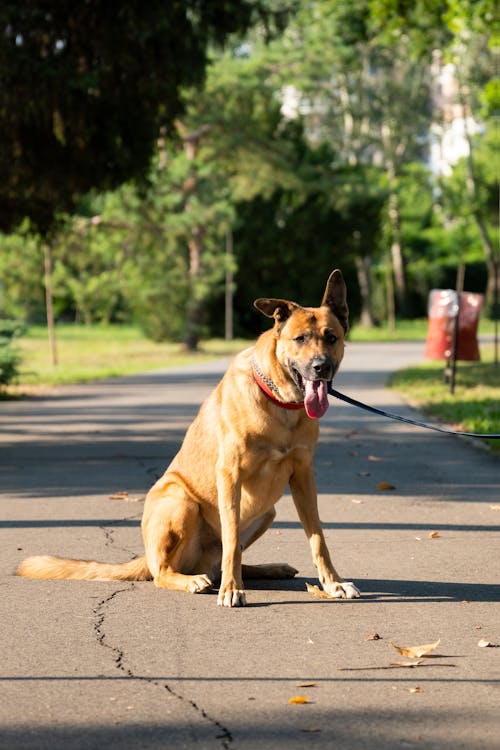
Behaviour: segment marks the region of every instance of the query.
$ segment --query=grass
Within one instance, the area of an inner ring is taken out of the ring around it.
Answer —
[[[349,334],[349,340],[356,342],[401,341],[412,341],[425,340],[427,334],[428,322],[426,318],[409,320],[397,320],[393,332],[385,324],[375,328],[367,328],[357,325],[353,326]],[[482,318],[479,325],[479,335],[490,335],[494,333],[494,322],[488,319]]]
[[[391,377],[389,385],[405,395],[411,404],[416,406],[440,422],[451,425],[460,430],[472,432],[500,434],[500,366],[493,363],[493,347],[481,347],[482,362],[458,362],[455,391],[452,395],[448,384],[444,383],[444,362],[431,362],[401,370]],[[488,441],[494,451],[500,451],[500,441]]]
[[[184,352],[179,344],[163,342],[159,343],[146,339],[139,329],[131,326],[111,325],[82,326],[71,324],[60,324],[56,329],[58,363],[55,367],[51,361],[46,327],[31,327],[25,337],[19,339],[17,346],[23,356],[18,388],[22,391],[33,387],[81,382],[133,374],[161,368],[179,366],[231,355],[245,347],[247,342],[240,340],[229,342],[215,339],[205,342],[199,352],[193,353]]]

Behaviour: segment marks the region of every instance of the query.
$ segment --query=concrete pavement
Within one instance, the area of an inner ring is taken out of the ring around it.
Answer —
[[[491,507],[500,504],[499,460],[466,442],[374,417],[337,402],[322,419],[322,436],[316,460],[321,515],[336,568],[363,591],[363,599],[348,602],[322,601],[306,592],[305,582],[317,582],[306,541],[289,495],[280,502],[274,527],[246,555],[247,562],[286,561],[301,571],[294,581],[250,584],[247,589],[248,607],[234,610],[217,609],[215,593],[197,596],[156,590],[151,583],[44,581],[22,580],[11,575],[18,562],[28,554],[47,553],[113,561],[126,560],[143,550],[140,536],[141,498],[177,450],[186,427],[223,370],[220,363],[55,390],[42,398],[0,403],[1,457],[0,461],[1,575],[0,749],[37,750],[225,748],[233,750],[321,748],[363,749],[414,748],[453,750],[497,749],[500,730],[500,647],[478,647],[480,639],[500,645],[500,513]],[[336,386],[355,397],[405,414],[410,411],[383,385],[390,370],[422,359],[422,344],[350,344]],[[435,655],[416,666],[391,666],[412,661],[398,654],[389,643],[405,646],[431,643],[441,639]],[[292,696],[306,696],[308,704],[289,705]],[[396,489],[377,490],[381,481]],[[110,499],[119,492],[126,492],[125,499]]]

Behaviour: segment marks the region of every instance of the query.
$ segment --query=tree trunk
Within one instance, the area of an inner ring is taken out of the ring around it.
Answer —
[[[393,334],[395,331],[395,312],[394,289],[393,272],[391,258],[390,254],[387,254],[386,289],[387,322],[389,331]]]
[[[406,275],[406,266],[404,257],[401,233],[401,223],[399,199],[397,193],[393,192],[389,197],[389,217],[392,239],[390,248],[394,275],[394,288],[399,314],[406,318],[409,314],[408,293]]]
[[[468,126],[468,116],[472,114],[472,109],[467,101],[466,88],[458,77],[460,96],[460,101],[464,126],[464,133],[468,147],[468,153],[466,161],[467,170],[466,185],[467,193],[473,207],[472,214],[479,232],[484,253],[488,276],[486,292],[486,300],[489,305],[493,305],[495,292],[495,282],[496,262],[494,246],[485,221],[480,208],[480,204],[477,195],[477,183],[474,160],[472,135]]]
[[[185,331],[183,339],[184,348],[188,351],[197,351],[200,338],[201,327],[203,316],[203,303],[199,298],[197,286],[197,282],[200,274],[202,251],[203,253],[202,231],[200,227],[193,227],[191,237],[188,242],[189,254],[189,276],[190,296],[187,307],[186,314]]]
[[[52,259],[51,248],[48,242],[45,242],[43,247],[44,257],[44,272],[45,292],[46,314],[49,342],[51,357],[52,366],[57,366],[58,362],[54,312],[53,303],[52,272]]]
[[[232,262],[234,253],[233,240],[233,234],[230,228],[226,235],[226,264],[225,287],[225,341],[232,341],[234,333],[233,326],[233,297],[234,293],[233,289],[234,277]]]
[[[184,348],[189,351],[197,351],[199,343],[204,311],[204,305],[200,297],[197,283],[201,270],[201,265],[203,250],[203,229],[199,226],[193,226],[188,244],[189,256],[189,276],[190,296],[187,307],[186,314],[185,332],[183,338]],[[212,127],[208,124],[204,124],[194,132],[189,132],[183,123],[177,119],[175,125],[178,132],[183,141],[185,152],[190,161],[195,161],[200,140]],[[194,175],[185,180],[184,189],[188,195],[195,194],[197,187],[197,181]]]
[[[361,256],[357,255],[355,259],[357,275],[361,298],[361,304],[360,325],[367,327],[373,327],[375,323],[372,307],[371,269],[371,258],[368,256]]]

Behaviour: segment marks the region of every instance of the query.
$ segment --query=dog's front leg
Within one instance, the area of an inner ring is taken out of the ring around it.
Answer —
[[[312,466],[306,463],[297,467],[290,481],[290,486],[294,502],[300,519],[310,544],[313,560],[318,572],[319,580],[324,590],[335,598],[358,598],[361,594],[352,582],[343,581],[333,566],[324,536],[318,511],[316,485]]]
[[[242,579],[242,552],[239,533],[240,517],[241,482],[237,474],[236,464],[231,465],[225,462],[217,467],[217,480],[218,502],[221,527],[222,552],[221,581],[217,602],[219,606],[229,607],[244,606],[246,602]]]

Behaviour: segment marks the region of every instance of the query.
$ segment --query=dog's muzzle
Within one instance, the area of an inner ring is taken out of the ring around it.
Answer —
[[[335,373],[335,369],[330,359],[326,357],[321,357],[317,356],[310,360],[305,367],[297,364],[299,363],[293,363],[290,368],[295,382],[297,386],[304,395],[304,406],[309,417],[312,418],[320,418],[325,414],[329,406],[328,397],[328,387]]]

